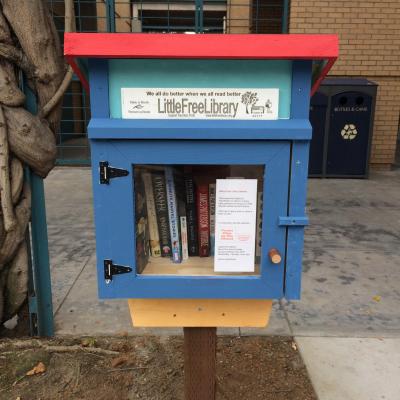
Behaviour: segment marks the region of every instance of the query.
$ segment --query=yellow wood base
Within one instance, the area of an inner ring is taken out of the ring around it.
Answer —
[[[232,300],[218,299],[129,299],[128,303],[132,320],[133,326],[138,327],[264,327],[268,324],[272,306],[272,300],[240,300],[236,299]]]

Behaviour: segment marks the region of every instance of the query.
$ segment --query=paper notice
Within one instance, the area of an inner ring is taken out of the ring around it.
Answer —
[[[215,272],[254,272],[255,264],[256,204],[257,206],[257,179],[217,179],[216,184],[215,235],[215,249],[214,268]]]

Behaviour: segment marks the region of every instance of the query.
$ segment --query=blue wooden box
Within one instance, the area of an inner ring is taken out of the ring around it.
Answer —
[[[88,129],[91,148],[96,236],[99,298],[177,299],[298,299],[300,295],[304,227],[308,221],[305,210],[309,144],[312,134],[308,118],[313,60],[329,59],[321,74],[326,74],[337,55],[337,39],[331,35],[316,35],[311,42],[305,35],[203,35],[196,36],[176,35],[101,35],[104,40],[97,44],[100,35],[72,34],[66,37],[66,56],[84,81],[83,67],[77,63],[76,58],[89,58],[87,66],[90,78],[91,119]],[[262,229],[262,249],[259,275],[218,275],[196,276],[138,274],[136,269],[135,250],[135,196],[134,167],[141,164],[162,165],[264,165]],[[121,88],[279,88],[279,114],[277,120],[195,120],[121,119]],[[282,261],[275,265],[268,256],[269,249],[275,249],[282,255]],[[239,45],[244,41],[252,44],[250,48]]]

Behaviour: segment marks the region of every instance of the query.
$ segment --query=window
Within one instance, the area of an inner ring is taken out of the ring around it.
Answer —
[[[259,165],[135,165],[134,170],[136,240],[136,258],[137,272],[146,275],[189,275],[194,276],[213,275],[260,275],[262,212],[262,202],[264,167]]]

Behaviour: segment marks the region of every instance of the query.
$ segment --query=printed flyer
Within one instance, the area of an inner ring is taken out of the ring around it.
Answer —
[[[121,88],[122,118],[129,119],[217,119],[240,120],[271,120],[278,119],[279,97],[279,89],[273,88],[196,88]]]
[[[257,179],[217,179],[216,184],[215,232],[215,249],[214,268],[215,272],[254,272],[255,266],[255,246],[256,224],[257,190]]]

